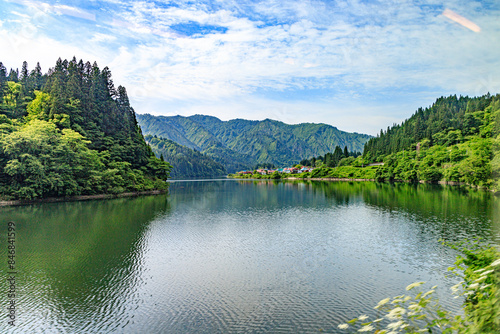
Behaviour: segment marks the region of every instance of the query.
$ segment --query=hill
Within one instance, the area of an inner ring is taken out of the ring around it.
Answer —
[[[500,163],[500,95],[493,96],[487,94],[479,97],[458,97],[454,95],[437,99],[435,103],[427,108],[420,108],[408,119],[401,124],[394,125],[366,143],[363,155],[365,162],[384,161],[384,166],[378,170],[377,179],[416,181],[426,181],[435,182],[439,181],[462,182],[473,185],[499,189]]]
[[[213,177],[226,175],[227,173],[223,165],[215,161],[206,155],[170,140],[155,136],[147,135],[145,137],[147,142],[151,147],[156,156],[169,162],[172,166],[170,174],[171,178],[190,178]]]
[[[109,68],[100,69],[96,63],[92,64],[74,59],[70,61],[59,59],[54,68],[43,74],[38,63],[33,71],[28,71],[28,64],[24,61],[21,72],[11,69],[8,75],[5,67],[0,61],[0,196],[4,199],[31,199],[49,197],[59,197],[139,191],[168,188],[165,182],[170,166],[156,158],[144,139],[137,122],[134,110],[130,105],[126,90],[123,86],[114,87]]]
[[[346,147],[351,151],[362,151],[363,145],[370,137],[369,135],[343,132],[332,126],[324,124],[305,123],[294,125],[268,119],[261,121],[255,121],[239,119],[224,121],[212,116],[196,115],[187,117],[177,116],[169,117],[146,115],[137,115],[138,123],[145,134],[155,135],[172,140],[178,143],[206,154],[225,166],[229,173],[242,169],[251,168],[259,164],[273,164],[279,166],[284,166],[296,163],[305,157],[313,157],[334,151],[336,146]]]

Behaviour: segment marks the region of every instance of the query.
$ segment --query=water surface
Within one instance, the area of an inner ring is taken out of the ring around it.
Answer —
[[[488,193],[436,186],[421,186],[338,182],[287,182],[232,180],[205,181],[171,182],[170,195],[68,203],[50,203],[0,209],[6,236],[6,221],[13,220],[17,223],[16,255],[18,268],[16,326],[8,327],[6,311],[0,315],[0,332],[27,333],[288,333],[338,333],[337,324],[364,313],[376,317],[373,307],[380,299],[404,293],[405,286],[415,281],[428,281],[428,286],[437,285],[440,298],[447,308],[458,311],[460,302],[447,292],[456,279],[444,276],[446,268],[452,264],[456,253],[437,241],[442,238],[451,242],[478,236],[500,244],[499,200]],[[8,305],[7,295],[0,294],[1,305]],[[1,247],[0,257],[7,259],[6,248]],[[0,271],[6,276],[7,266],[2,264]],[[7,290],[7,281],[1,283],[2,292]]]

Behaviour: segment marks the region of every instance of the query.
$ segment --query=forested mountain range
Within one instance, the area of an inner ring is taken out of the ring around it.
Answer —
[[[384,166],[379,169],[377,175],[378,179],[417,181],[443,181],[463,182],[474,185],[500,189],[500,94],[493,96],[489,94],[478,97],[451,96],[438,98],[435,103],[427,108],[420,108],[408,119],[401,124],[395,125],[384,130],[375,138],[370,139],[365,146],[363,157],[365,162],[384,161]]]
[[[74,59],[69,61],[59,59],[54,66],[44,75],[39,64],[30,72],[25,61],[21,71],[11,69],[8,74],[4,65],[0,62],[0,196],[5,199],[10,198],[30,199],[48,197],[55,197],[163,189],[167,187],[164,181],[168,175],[170,165],[156,158],[144,139],[136,120],[135,113],[129,102],[126,90],[122,85],[115,88],[108,66],[100,69],[97,64]]]
[[[137,115],[138,122],[144,134],[157,135],[206,154],[226,167],[229,172],[250,168],[260,164],[273,164],[277,166],[284,166],[294,164],[306,157],[322,155],[328,152],[333,152],[336,146],[347,147],[349,151],[362,151],[364,143],[369,139],[370,135],[344,132],[332,126],[324,124],[305,123],[294,125],[268,119],[261,121],[254,121],[239,119],[224,121],[212,116],[196,115],[187,117],[177,116],[154,116],[147,114],[141,115]]]
[[[155,136],[148,135],[144,136],[147,142],[151,147],[154,153],[163,160],[167,161],[172,165],[172,169],[170,175],[173,178],[185,178],[208,177],[215,177],[228,175],[227,174],[225,167],[221,164],[215,161],[206,155],[170,140]]]

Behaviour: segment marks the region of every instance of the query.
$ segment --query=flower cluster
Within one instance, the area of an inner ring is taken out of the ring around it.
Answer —
[[[338,328],[346,330],[353,330],[357,332],[372,332],[380,334],[442,332],[453,333],[500,333],[500,264],[499,251],[491,247],[487,248],[465,249],[466,257],[460,257],[450,271],[457,273],[460,269],[463,280],[451,287],[452,292],[458,295],[454,298],[465,297],[464,308],[465,316],[453,315],[439,304],[439,300],[434,296],[437,286],[434,286],[426,292],[420,291],[413,295],[402,295],[381,300],[375,307],[376,310],[383,311],[385,315],[372,321],[366,321],[369,316],[363,315],[339,325]],[[406,291],[418,290],[426,282],[415,282],[406,287]],[[466,268],[459,266],[463,263],[467,264]]]

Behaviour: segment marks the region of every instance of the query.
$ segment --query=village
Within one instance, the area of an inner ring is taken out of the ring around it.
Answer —
[[[262,175],[269,175],[274,173],[277,172],[281,174],[297,174],[306,172],[310,172],[315,169],[312,167],[302,166],[301,168],[295,167],[291,167],[275,169],[257,169],[254,171],[240,171],[235,174],[240,175],[250,175],[256,173]]]

